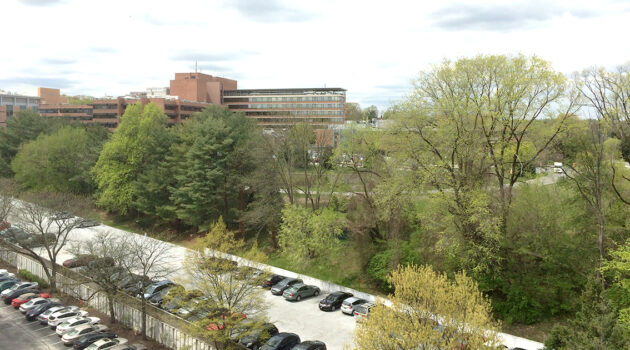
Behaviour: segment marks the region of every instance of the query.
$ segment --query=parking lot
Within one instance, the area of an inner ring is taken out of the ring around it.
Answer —
[[[0,302],[0,335],[0,349],[23,350],[54,350],[69,349],[63,345],[59,336],[48,326],[41,325],[39,321],[27,322],[24,316],[19,310],[15,309],[11,306]]]

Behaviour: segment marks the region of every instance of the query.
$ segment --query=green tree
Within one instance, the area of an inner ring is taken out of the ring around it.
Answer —
[[[618,321],[618,311],[606,296],[607,292],[603,290],[599,281],[592,280],[588,284],[580,298],[580,308],[573,318],[569,320],[568,325],[555,325],[550,335],[545,342],[545,349],[554,350],[587,349],[598,350],[628,349],[630,345],[630,333],[627,326]]]
[[[96,162],[102,146],[108,134],[95,135],[96,131],[90,134],[83,126],[74,127],[66,126],[49,135],[43,133],[36,139],[24,145],[17,154],[11,165],[17,181],[26,189],[41,191],[45,190],[49,191],[68,192],[79,194],[90,194],[95,188],[89,172]]]
[[[282,212],[282,222],[278,238],[279,243],[286,255],[300,262],[304,262],[319,256],[338,247],[338,239],[342,234],[344,225],[343,214],[336,212],[329,208],[325,208],[318,211],[314,211],[300,206],[292,205],[287,205]]]
[[[120,124],[110,139],[104,146],[98,160],[91,171],[98,188],[97,203],[107,209],[125,214],[131,209],[138,196],[135,182],[143,171],[149,156],[155,151],[149,147],[158,143],[154,138],[161,139],[166,132],[166,117],[160,108],[152,102],[143,107],[139,104],[128,106],[121,119]]]
[[[394,294],[389,296],[391,303],[388,307],[380,301],[370,312],[370,317],[357,323],[354,340],[354,349],[360,350],[435,349],[497,349],[499,345],[498,332],[499,326],[493,319],[489,300],[480,293],[475,282],[463,273],[457,273],[451,282],[446,275],[435,272],[431,267],[410,265],[406,267],[400,267],[389,276],[388,280],[394,288]]]
[[[17,112],[13,118],[8,119],[6,128],[0,128],[0,176],[13,176],[9,165],[18,151],[21,145],[35,139],[43,132],[50,130],[52,123],[39,115],[36,111],[28,109]]]
[[[171,199],[174,203],[178,218],[190,225],[197,226],[202,230],[222,215],[228,223],[237,222],[241,213],[245,211],[247,206],[244,195],[246,178],[255,168],[253,153],[256,128],[254,122],[240,113],[236,114],[225,108],[212,105],[185,123],[183,130],[192,133],[193,137],[189,139],[189,146],[181,149],[183,156],[177,165],[176,174],[177,185],[171,189]]]
[[[363,120],[363,116],[360,105],[357,103],[350,102],[346,102],[345,107],[345,119],[347,120],[354,121],[358,121]]]

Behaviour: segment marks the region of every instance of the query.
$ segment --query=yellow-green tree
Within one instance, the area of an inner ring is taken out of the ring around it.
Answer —
[[[476,283],[463,273],[456,273],[454,280],[449,280],[446,275],[436,272],[429,266],[411,266],[401,267],[391,273],[388,279],[396,291],[390,297],[391,305],[387,306],[381,301],[370,311],[369,318],[357,324],[355,336],[354,349],[358,350],[443,349],[495,349],[500,345],[497,332],[499,324],[492,319],[490,302],[478,289]]]

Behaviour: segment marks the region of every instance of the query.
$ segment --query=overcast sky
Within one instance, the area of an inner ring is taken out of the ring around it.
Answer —
[[[427,1],[261,0],[115,0],[101,1],[79,0],[2,0],[0,27],[2,48],[0,56],[0,89],[34,94],[37,86],[61,88],[63,94],[110,95],[117,96],[155,86],[167,86],[176,72],[193,71],[197,60],[201,72],[238,80],[238,88],[341,87],[347,89],[347,100],[358,102],[364,107],[374,103],[382,109],[401,99],[408,91],[416,74],[447,58],[452,59],[480,54],[535,54],[552,62],[556,70],[567,73],[594,65],[612,67],[630,61],[630,48],[627,37],[630,26],[630,0],[511,1]]]

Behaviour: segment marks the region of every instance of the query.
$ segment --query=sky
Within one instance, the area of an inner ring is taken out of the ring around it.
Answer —
[[[168,86],[175,72],[193,72],[196,61],[200,72],[237,80],[241,89],[270,88],[334,87],[347,88],[347,102],[359,102],[363,108],[375,104],[381,111],[404,98],[418,74],[447,59],[454,60],[481,54],[536,55],[551,62],[555,70],[568,74],[593,66],[613,67],[630,62],[630,47],[627,36],[630,20],[630,0],[593,0],[454,1],[290,0],[2,0],[0,27],[2,47],[0,58],[0,89],[34,95],[38,86],[58,88],[67,95],[118,96],[152,87]]]

